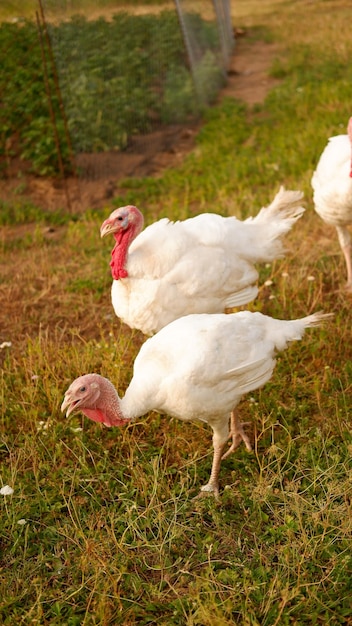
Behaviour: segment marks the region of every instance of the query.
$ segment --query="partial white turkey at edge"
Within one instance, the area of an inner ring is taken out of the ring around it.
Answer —
[[[346,288],[352,292],[351,237],[347,227],[352,223],[352,167],[351,159],[352,155],[352,118],[349,119],[347,134],[331,137],[321,156],[311,181],[314,193],[313,197],[315,210],[324,221],[336,228],[339,241],[344,257],[347,270],[347,281]]]
[[[263,386],[271,377],[274,369],[276,352],[284,350],[289,342],[301,339],[307,328],[319,325],[330,314],[317,313],[304,318],[290,321],[277,320],[257,312],[242,311],[238,313],[209,315],[203,314],[185,316],[169,324],[143,344],[135,360],[132,379],[123,398],[120,399],[112,383],[98,374],[88,374],[81,376],[72,383],[66,392],[61,409],[68,415],[81,410],[88,418],[109,426],[122,426],[152,410],[187,421],[200,420],[210,425],[213,432],[213,462],[209,482],[202,488],[202,492],[212,492],[217,496],[219,492],[219,476],[221,460],[240,445],[243,440],[247,449],[251,451],[251,443],[239,419],[236,408],[242,395]],[[231,435],[233,445],[224,453],[226,443]]]
[[[255,263],[270,262],[284,255],[283,238],[305,211],[299,204],[303,196],[302,192],[285,190],[281,188],[270,205],[261,209],[257,215],[242,221],[234,217],[223,217],[217,214],[205,213],[183,221],[172,222],[165,218],[154,223],[143,230],[143,216],[137,208],[132,205],[115,209],[101,227],[101,237],[113,232],[116,244],[112,252],[111,268],[113,278],[112,291],[112,302],[116,315],[129,326],[140,330],[147,335],[153,334],[175,319],[191,313],[221,313],[230,308],[241,306],[255,299],[258,292],[257,282],[258,274]]]

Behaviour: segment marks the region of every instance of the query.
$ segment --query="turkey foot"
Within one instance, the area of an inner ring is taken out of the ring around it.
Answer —
[[[217,485],[213,485],[209,483],[201,487],[200,492],[192,499],[197,500],[206,497],[211,496],[215,498],[217,501],[219,498],[219,488]]]
[[[233,410],[231,414],[231,428],[230,433],[232,437],[232,443],[230,447],[222,456],[222,460],[226,458],[240,445],[242,440],[245,444],[247,451],[252,451],[252,447],[249,438],[244,431],[244,426],[251,424],[248,422],[240,423],[238,415],[237,410]]]
[[[223,449],[225,444],[223,442],[219,443],[215,443],[213,437],[213,459],[211,473],[209,480],[207,484],[201,487],[201,492],[194,498],[197,499],[209,495],[213,495],[216,499],[219,498],[219,475]]]

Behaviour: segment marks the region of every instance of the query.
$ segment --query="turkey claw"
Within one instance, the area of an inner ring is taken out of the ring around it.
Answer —
[[[247,451],[252,451],[252,446],[250,442],[249,438],[244,431],[244,426],[250,425],[252,422],[245,422],[241,423],[236,423],[236,429],[231,433],[232,437],[232,443],[230,447],[222,456],[222,460],[226,459],[231,453],[235,451],[242,441],[243,441],[246,447]]]

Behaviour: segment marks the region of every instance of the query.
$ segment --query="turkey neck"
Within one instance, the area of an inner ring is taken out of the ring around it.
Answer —
[[[101,392],[99,400],[95,406],[91,407],[82,407],[82,412],[91,420],[102,423],[107,427],[115,426],[119,427],[127,425],[135,415],[132,410],[132,418],[129,414],[125,415],[121,405],[121,401],[116,390],[112,384],[108,381],[101,379]]]
[[[111,260],[110,265],[113,279],[116,280],[127,277],[128,273],[125,267],[127,258],[128,249],[132,241],[135,237],[135,230],[130,228],[129,229],[115,233],[114,234],[115,242],[116,242],[111,254]]]

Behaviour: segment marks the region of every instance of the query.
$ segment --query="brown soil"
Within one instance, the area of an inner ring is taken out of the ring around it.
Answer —
[[[9,201],[29,200],[38,206],[48,209],[70,208],[75,212],[91,207],[105,207],[111,198],[119,193],[119,181],[131,177],[156,176],[167,168],[177,166],[194,147],[196,134],[200,128],[200,122],[185,126],[171,126],[142,137],[136,137],[128,150],[120,153],[109,152],[97,154],[81,154],[77,160],[77,165],[82,173],[79,179],[72,177],[65,180],[34,177],[28,171],[28,165],[14,162],[6,177],[0,181],[0,200]],[[236,45],[229,72],[228,82],[219,97],[231,96],[242,100],[251,105],[263,101],[268,91],[277,82],[269,76],[268,72],[277,50],[275,46],[261,42],[248,42],[245,35],[241,32],[236,39]]]

